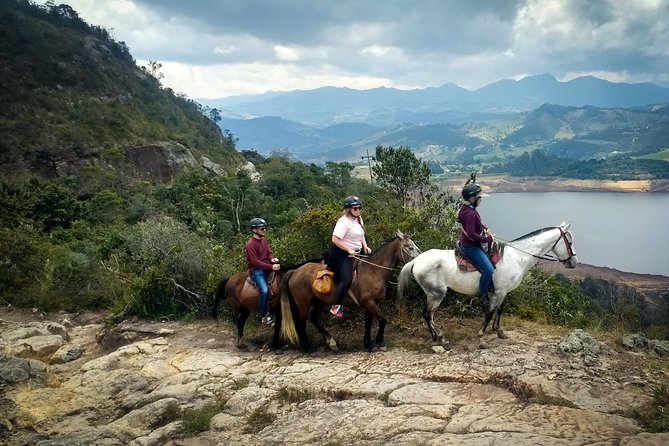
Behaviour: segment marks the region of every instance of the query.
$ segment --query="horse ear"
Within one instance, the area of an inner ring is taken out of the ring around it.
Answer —
[[[559,225],[564,231],[567,231],[569,228],[571,224],[570,222],[568,223],[564,221]]]
[[[403,233],[398,229],[396,232],[396,237],[398,237],[400,239],[404,239],[405,237]]]

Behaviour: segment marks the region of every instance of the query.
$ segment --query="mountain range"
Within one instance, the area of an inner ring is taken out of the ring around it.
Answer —
[[[573,157],[582,158],[597,154],[627,150],[628,135],[642,135],[648,144],[662,150],[662,143],[654,137],[666,133],[665,104],[669,102],[669,89],[649,83],[615,83],[589,76],[561,82],[551,75],[545,74],[517,80],[502,80],[473,91],[449,83],[441,87],[410,90],[379,88],[368,90],[328,87],[316,89],[199,100],[202,104],[218,110],[222,118],[219,125],[239,138],[237,146],[241,149],[253,149],[265,154],[275,149],[286,149],[302,161],[319,162],[330,160],[360,160],[361,155],[379,144],[392,146],[406,145],[418,152],[437,152],[450,159],[455,150],[481,154],[481,147],[510,144],[516,147],[535,148],[539,145],[550,148],[556,141],[561,148],[566,141],[578,147],[580,139],[589,139],[582,152],[577,149],[568,150]],[[570,121],[566,128],[556,121],[558,114]],[[617,128],[618,138],[613,138],[610,128]],[[587,117],[588,127],[578,122],[583,117]],[[496,128],[494,135],[482,129]],[[556,119],[548,119],[553,111]],[[544,117],[538,121],[537,114]]]

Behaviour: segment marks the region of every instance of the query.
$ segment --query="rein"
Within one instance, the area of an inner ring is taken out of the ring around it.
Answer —
[[[511,242],[502,238],[496,237],[500,240],[504,242],[509,246],[519,251],[538,259],[542,260],[565,263],[575,256],[571,243],[567,240],[566,235],[562,227],[557,227],[560,231],[560,235],[550,249],[552,252],[561,240],[564,241],[569,257],[561,261],[559,258],[547,255],[538,256],[517,247],[513,245],[509,244]]]
[[[396,269],[397,268],[391,268],[381,265],[374,263],[364,259],[362,255],[353,255],[355,256],[350,256],[357,259],[361,262],[380,268],[381,268],[392,271]],[[367,257],[368,256],[363,256],[365,257]]]
[[[357,259],[361,262],[369,264],[369,265],[384,269],[391,271],[393,271],[397,269],[397,267],[393,268],[391,268],[381,265],[374,263],[364,259],[364,257],[369,257],[369,256],[357,254],[358,255],[350,256]],[[408,251],[405,246],[402,246],[401,252],[402,256],[401,255],[401,260],[406,263],[406,260],[405,255],[408,255]],[[416,248],[420,253],[420,251],[416,246]]]

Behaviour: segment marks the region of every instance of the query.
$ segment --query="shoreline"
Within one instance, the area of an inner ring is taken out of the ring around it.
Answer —
[[[650,274],[636,273],[621,271],[614,268],[590,265],[591,264],[580,263],[573,269],[566,269],[561,265],[553,263],[539,263],[538,266],[543,270],[555,274],[561,274],[570,279],[583,279],[587,277],[591,277],[624,284],[635,288],[647,298],[654,301],[664,299],[669,293],[669,276]]]
[[[643,180],[612,180],[578,179],[550,177],[516,177],[504,175],[490,175],[482,174],[477,176],[477,182],[483,186],[489,193],[556,192],[586,192],[655,193],[669,192],[669,180],[665,179]],[[439,186],[449,192],[460,189],[467,179],[469,175],[464,175],[460,177],[453,177],[435,180]]]

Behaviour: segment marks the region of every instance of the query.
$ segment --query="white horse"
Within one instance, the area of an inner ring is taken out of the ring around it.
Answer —
[[[574,239],[569,231],[570,224],[563,222],[557,227],[540,229],[506,243],[502,257],[496,266],[493,276],[494,292],[489,292],[489,305],[477,336],[482,337],[489,323],[493,319],[493,329],[502,340],[507,337],[499,326],[504,300],[508,293],[518,287],[526,274],[540,259],[558,261],[562,262],[567,268],[574,268],[578,263],[572,244]],[[457,265],[454,250],[431,249],[419,255],[402,268],[398,281],[398,292],[399,302],[403,301],[412,275],[426,294],[426,303],[422,313],[434,341],[438,341],[444,345],[448,344],[441,332],[435,325],[433,317],[435,312],[449,288],[459,293],[467,295],[478,295],[480,272],[461,272]],[[550,253],[556,258],[545,256]],[[486,347],[482,341],[481,347]]]

